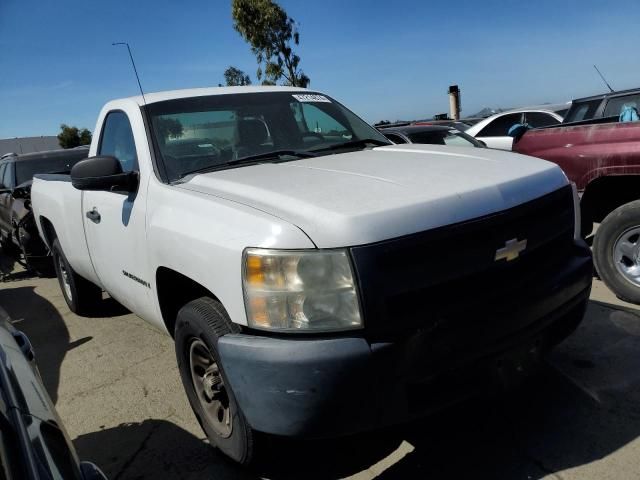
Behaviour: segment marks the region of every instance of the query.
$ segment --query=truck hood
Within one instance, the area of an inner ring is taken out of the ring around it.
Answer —
[[[351,246],[370,243],[472,219],[509,208],[547,194],[567,184],[566,176],[556,165],[542,160],[512,153],[487,149],[428,145],[395,145],[360,151],[280,163],[269,163],[195,175],[182,184],[181,188],[238,202],[271,214],[300,227],[319,248]]]

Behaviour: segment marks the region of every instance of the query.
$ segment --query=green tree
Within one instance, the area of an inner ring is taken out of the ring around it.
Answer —
[[[251,85],[251,81],[250,77],[241,70],[236,68],[230,65],[224,72],[224,76],[227,86],[244,86]]]
[[[235,29],[250,45],[259,65],[257,77],[264,84],[273,85],[279,80],[284,78],[284,84],[292,86],[305,87],[309,86],[310,80],[299,67],[300,57],[293,52],[291,44],[298,45],[300,36],[294,20],[287,14],[285,10],[272,0],[232,0],[232,15]]]
[[[60,124],[61,132],[57,136],[60,146],[65,149],[78,147],[78,146],[91,144],[92,134],[87,128],[79,129],[74,126],[70,126],[66,124]]]
[[[90,145],[92,140],[92,134],[88,129],[84,128],[79,131],[80,145]]]

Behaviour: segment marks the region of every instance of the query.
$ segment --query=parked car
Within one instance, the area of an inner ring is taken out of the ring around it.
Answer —
[[[604,122],[617,122],[620,114],[625,105],[632,105],[637,108],[640,107],[640,88],[626,90],[613,92],[608,92],[588,97],[573,100],[572,105],[562,122],[567,123],[583,122],[592,123],[594,119]]]
[[[557,106],[519,109],[502,112],[491,116],[471,126],[471,127],[464,132],[482,141],[490,148],[506,150],[512,150],[513,138],[508,135],[509,129],[516,124],[527,124],[534,128],[547,126],[561,123],[563,118],[558,112],[566,111],[566,104],[561,104]]]
[[[470,128],[471,124],[464,121],[448,120],[436,120],[430,121],[424,120],[422,121],[416,121],[412,123],[412,125],[421,126],[427,126],[431,125],[438,126],[447,126],[458,130],[463,132]]]
[[[80,147],[75,149],[40,152],[28,154],[7,156],[0,160],[0,242],[4,250],[15,251],[23,256],[27,268],[43,274],[54,270],[50,253],[40,237],[31,210],[30,192],[33,175],[37,173],[69,173],[73,165],[88,156],[88,147]]]
[[[213,445],[238,462],[250,463],[267,434],[297,437],[333,437],[399,423],[430,413],[491,384],[490,378],[517,379],[578,325],[587,306],[592,280],[591,252],[576,230],[577,199],[564,173],[554,163],[481,148],[471,154],[444,146],[392,145],[384,136],[326,94],[293,87],[232,87],[163,92],[109,102],[99,115],[89,158],[77,164],[69,175],[37,175],[31,191],[39,231],[52,250],[63,295],[71,311],[83,315],[100,303],[103,289],[123,305],[174,338],[180,374],[192,408]],[[181,138],[204,138],[216,148],[201,155],[177,156],[170,143]]]
[[[97,466],[88,462],[80,462],[49,396],[43,384],[36,366],[34,351],[26,335],[14,328],[6,312],[0,307],[0,478],[11,480],[47,480],[51,479],[78,480],[107,480],[104,475]]]
[[[404,144],[408,143],[429,144],[468,147],[485,147],[481,142],[455,128],[444,126],[432,126],[411,124],[407,126],[402,127],[380,128],[379,131],[395,144]]]
[[[598,273],[607,286],[622,299],[640,304],[640,191],[638,187],[640,180],[640,123],[597,123],[596,119],[593,124],[568,124],[554,127],[528,131],[514,143],[514,151],[528,155],[536,156],[556,163],[564,170],[571,181],[575,182],[581,195],[582,229],[583,236],[589,235],[593,231],[594,222],[600,223],[593,240],[594,258]]]

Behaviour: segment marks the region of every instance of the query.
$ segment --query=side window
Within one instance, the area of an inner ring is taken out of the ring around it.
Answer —
[[[135,170],[137,167],[137,156],[132,129],[128,117],[124,112],[116,111],[109,113],[106,117],[104,124],[98,155],[112,156],[118,159],[122,166],[124,172]]]
[[[3,179],[5,168],[6,170],[7,162],[0,164],[0,185],[1,183],[3,188],[4,186],[4,184]]]
[[[509,129],[515,124],[521,123],[522,115],[521,113],[510,114],[504,115],[495,119],[491,122],[478,133],[476,137],[488,137],[507,136]]]
[[[391,141],[396,144],[403,144],[407,143],[401,136],[391,133],[384,133],[385,137]]]
[[[579,121],[593,119],[601,103],[601,99],[595,99],[597,100],[586,101],[588,102],[575,103],[572,105],[564,119],[564,123],[576,122]]]
[[[551,115],[546,113],[540,112],[527,112],[525,118],[525,122],[533,127],[543,127],[560,123]]]
[[[619,116],[625,106],[629,106],[638,109],[640,108],[640,94],[636,94],[634,95],[630,95],[618,97],[611,98],[608,102],[605,108],[604,115],[605,117],[614,116]]]
[[[2,180],[2,184],[3,184],[5,188],[12,188],[15,186],[14,183],[13,174],[14,170],[14,166],[13,162],[9,162],[6,164],[6,168],[3,173]]]

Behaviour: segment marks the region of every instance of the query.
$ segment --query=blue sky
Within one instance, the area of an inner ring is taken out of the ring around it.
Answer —
[[[454,82],[461,86],[463,114],[472,114],[486,106],[501,107],[563,101],[605,90],[591,65],[597,63],[615,89],[640,87],[640,65],[637,52],[640,11],[639,1],[539,0],[525,2],[488,0],[450,2],[415,0],[396,2],[373,0],[283,0],[279,2],[300,25],[301,44],[298,48],[302,67],[311,79],[311,87],[329,93],[369,121],[422,118],[448,110],[447,87]],[[65,0],[0,0],[0,138],[57,134],[61,122],[94,129],[97,112],[108,99],[137,94],[137,88],[125,49],[110,46],[113,41],[128,41],[132,47],[145,91],[218,85],[227,66],[235,65],[255,77],[256,63],[247,45],[232,28],[229,0],[117,0],[80,2]]]

